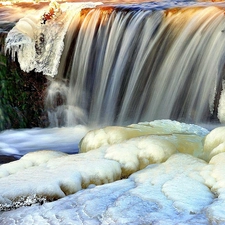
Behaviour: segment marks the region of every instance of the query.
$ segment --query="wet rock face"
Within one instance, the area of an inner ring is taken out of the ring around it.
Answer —
[[[21,70],[17,61],[13,62],[8,52],[5,56],[4,42],[8,32],[0,32],[0,93],[1,97],[0,102],[0,115],[1,119],[0,126],[0,130],[15,128],[45,127],[48,123],[46,114],[44,110],[44,101],[45,89],[47,85],[47,81],[46,77],[41,74],[36,73],[32,71],[30,73],[26,73]]]
[[[17,160],[17,158],[13,156],[1,155],[0,153],[0,165],[3,164],[11,162]]]

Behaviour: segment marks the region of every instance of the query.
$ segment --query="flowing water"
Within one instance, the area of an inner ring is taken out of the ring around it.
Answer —
[[[58,80],[50,85],[46,103],[51,110],[49,116],[52,125],[71,126],[81,123],[94,126],[99,125],[125,125],[142,121],[150,121],[156,119],[173,119],[197,123],[202,123],[217,119],[219,99],[222,88],[222,81],[224,74],[224,11],[216,7],[198,7],[182,8],[173,10],[155,11],[147,7],[143,8],[106,8],[102,7],[84,12],[80,21],[76,17],[72,22],[66,37],[65,48],[62,57],[63,62],[59,68]],[[57,107],[53,107],[55,104],[54,95],[61,95],[62,101]]]

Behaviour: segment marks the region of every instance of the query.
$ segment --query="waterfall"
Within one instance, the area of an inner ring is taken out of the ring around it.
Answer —
[[[103,7],[96,9],[86,10],[79,19],[74,19],[70,26],[65,45],[66,49],[63,54],[63,58],[66,63],[62,63],[63,69],[59,70],[58,78],[67,82],[67,93],[62,104],[56,107],[52,112],[56,120],[63,114],[65,125],[75,125],[78,117],[85,123],[93,125],[100,124],[125,124],[168,118],[198,123],[209,120],[211,115],[217,115],[218,96],[221,92],[224,63],[224,24],[225,20],[223,10],[216,7],[190,7],[172,10],[156,11],[139,9],[135,10],[121,10]]]
[[[64,42],[59,49],[61,56],[48,57],[48,65],[52,65],[52,76],[57,75],[51,80],[46,98],[46,106],[49,111],[49,119],[52,126],[73,126],[77,124],[98,125],[125,125],[142,121],[149,121],[157,119],[174,119],[184,122],[200,123],[212,120],[218,120],[217,113],[224,110],[217,107],[225,105],[220,100],[220,95],[223,88],[225,34],[224,29],[225,19],[224,12],[221,8],[213,6],[193,6],[165,9],[154,9],[150,2],[143,7],[101,6],[87,8],[82,7],[75,13],[66,20],[66,28],[60,40]],[[47,32],[47,28],[43,25],[41,32]],[[224,121],[222,117],[220,112],[220,121]],[[58,20],[56,24],[63,26]],[[46,68],[46,63],[41,66]]]

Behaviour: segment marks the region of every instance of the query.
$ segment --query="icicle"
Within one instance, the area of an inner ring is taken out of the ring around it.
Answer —
[[[9,33],[6,40],[6,51],[10,51],[14,60],[17,53],[19,63],[22,70],[26,72],[33,70],[37,72],[43,72],[44,75],[48,75],[54,77],[57,73],[60,60],[61,56],[64,46],[64,37],[71,21],[74,16],[79,13],[82,8],[90,8],[95,7],[98,3],[65,3],[61,5],[57,3],[52,1],[47,12],[37,12],[37,16],[28,15],[19,21],[13,29]]]

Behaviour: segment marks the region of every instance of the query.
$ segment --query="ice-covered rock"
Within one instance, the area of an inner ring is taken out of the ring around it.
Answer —
[[[85,2],[87,3],[65,3],[60,5],[60,13],[43,22],[43,15],[47,14],[42,10],[37,11],[35,15],[31,15],[29,14],[19,20],[15,27],[9,32],[6,41],[6,51],[10,51],[13,58],[17,55],[20,66],[23,71],[28,72],[34,70],[37,72],[43,72],[43,74],[54,77],[58,72],[58,68],[61,56],[64,46],[64,38],[71,21],[74,17],[80,13],[81,9],[86,8],[92,8],[101,3]],[[51,2],[50,4],[50,13],[51,11]],[[79,23],[79,17],[76,22]]]
[[[153,121],[151,126],[145,123],[129,126],[129,130],[138,127],[139,132],[132,136],[126,134],[127,128],[119,127],[108,127],[104,137],[97,132],[103,133],[104,128],[93,131],[95,135],[90,138],[91,131],[83,140],[89,146],[95,146],[89,151],[73,155],[52,151],[40,151],[27,154],[17,161],[0,166],[0,206],[2,210],[0,218],[0,224],[37,224],[41,223],[52,224],[145,224],[224,224],[225,186],[224,166],[225,160],[225,154],[222,150],[217,151],[218,146],[225,140],[222,135],[223,128],[217,128],[210,132],[198,126],[179,123],[175,121]],[[116,140],[116,129],[120,132],[125,129],[124,138]],[[115,134],[112,143],[108,141],[111,131]],[[93,145],[86,140],[91,142],[99,140],[101,144]],[[108,140],[102,141],[105,137]]]

